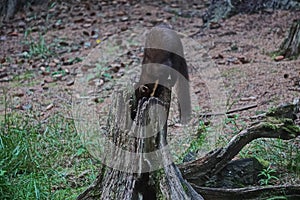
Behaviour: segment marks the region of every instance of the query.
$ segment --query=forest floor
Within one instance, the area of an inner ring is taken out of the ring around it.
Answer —
[[[119,90],[124,86],[132,85],[139,75],[143,53],[145,33],[158,23],[168,22],[181,34],[190,73],[193,113],[193,119],[190,125],[195,130],[199,129],[199,124],[209,127],[216,125],[214,131],[220,131],[215,146],[206,147],[206,152],[219,145],[224,145],[232,136],[251,123],[251,116],[257,115],[281,104],[290,103],[299,98],[300,86],[300,60],[291,60],[279,58],[276,52],[286,37],[293,20],[299,18],[299,12],[279,10],[254,14],[239,14],[204,28],[201,17],[207,7],[207,2],[178,4],[171,1],[142,1],[145,2],[116,0],[118,1],[89,1],[78,3],[78,1],[68,1],[60,3],[53,3],[43,7],[30,7],[24,12],[20,12],[9,22],[2,22],[0,32],[0,93],[1,98],[0,111],[2,116],[14,112],[33,117],[36,121],[47,126],[52,116],[59,115],[67,119],[73,119],[72,112],[74,99],[83,93],[91,96],[87,105],[94,106],[104,115],[108,110],[103,109],[111,106],[114,91]],[[261,140],[248,146],[238,157],[256,156],[276,169],[280,180],[274,180],[275,184],[300,184],[300,138],[293,141]],[[174,103],[169,121],[171,140],[178,136],[173,136],[184,128],[177,123],[176,104]],[[199,117],[200,114],[221,112],[252,105],[256,107],[219,118]],[[202,71],[198,69],[204,64],[212,68]],[[86,84],[80,82],[82,77],[88,77]],[[180,134],[175,147],[182,138]],[[214,77],[206,78],[207,73]],[[51,190],[59,190],[58,186]],[[281,165],[277,164],[280,157]],[[183,146],[187,145],[191,138]],[[96,90],[97,96],[93,95]]]

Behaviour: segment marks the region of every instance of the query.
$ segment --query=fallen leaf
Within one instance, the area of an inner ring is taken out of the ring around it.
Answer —
[[[73,85],[74,84],[74,80],[71,80],[67,82],[66,85],[69,86]]]
[[[50,83],[54,82],[54,79],[51,77],[45,77],[44,79],[44,83]]]
[[[83,35],[88,36],[90,36],[89,32],[85,30],[83,31]]]
[[[284,56],[282,55],[278,55],[280,56],[277,56],[273,59],[276,61],[280,61],[284,59]]]
[[[18,36],[18,32],[14,31],[8,34],[10,36]]]
[[[49,110],[53,108],[54,106],[54,104],[52,103],[50,104],[46,107],[46,110]]]
[[[88,28],[92,26],[92,24],[90,23],[86,23],[81,26],[84,28]]]
[[[26,94],[22,91],[20,90],[16,92],[12,95],[15,97],[22,97]]]
[[[52,68],[57,66],[57,63],[53,62],[50,62],[48,66]]]

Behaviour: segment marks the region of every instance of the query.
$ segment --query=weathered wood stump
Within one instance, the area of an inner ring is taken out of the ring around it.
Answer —
[[[110,148],[106,151],[108,155],[113,155],[114,158],[107,158],[115,161],[115,167],[103,167],[93,185],[80,195],[78,196],[77,200],[116,199],[128,200],[133,199],[147,199],[151,200],[156,199],[160,196],[168,197],[166,199],[192,199],[199,200],[203,199],[182,177],[181,173],[175,164],[170,161],[170,152],[168,151],[166,139],[167,129],[167,119],[171,98],[171,90],[160,85],[156,88],[163,91],[160,96],[147,99],[141,99],[138,105],[136,121],[131,121],[130,97],[127,93],[120,92],[112,108],[108,123],[108,134],[114,144],[122,148],[117,148],[115,152],[109,154]],[[162,171],[157,171],[157,167],[161,167]],[[123,153],[125,149],[128,153]],[[150,106],[154,106],[153,110]],[[165,112],[163,116],[162,111]]]

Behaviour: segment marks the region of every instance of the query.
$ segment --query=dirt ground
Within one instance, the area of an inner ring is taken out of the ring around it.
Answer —
[[[255,108],[235,113],[240,115],[239,120],[247,124],[251,122],[249,117],[260,113],[280,104],[292,102],[299,97],[300,87],[300,60],[291,60],[283,59],[275,62],[276,52],[287,35],[293,19],[299,18],[299,12],[277,10],[272,12],[265,12],[249,15],[240,14],[220,22],[209,28],[204,27],[201,17],[207,6],[207,1],[182,3],[174,1],[87,1],[83,2],[71,0],[60,3],[52,3],[47,6],[26,8],[26,12],[20,12],[9,22],[2,22],[0,32],[0,80],[1,94],[9,98],[8,110],[16,110],[22,112],[34,111],[34,116],[46,124],[48,117],[56,113],[72,118],[70,111],[72,102],[78,91],[78,81],[82,75],[91,70],[94,76],[89,78],[88,85],[97,89],[99,96],[92,98],[90,103],[100,108],[110,106],[111,98],[114,90],[119,88],[122,83],[131,84],[139,74],[141,61],[143,54],[143,45],[145,32],[155,25],[164,22],[168,22],[182,35],[185,52],[191,75],[191,86],[194,114],[194,124],[198,121],[200,113],[219,112],[255,104]],[[211,73],[208,79],[206,72],[198,69],[204,63],[211,67]],[[176,118],[171,115],[170,127],[177,127]],[[0,112],[4,112],[4,107],[0,108]],[[219,106],[218,101],[223,101]],[[223,132],[227,131],[226,127]]]

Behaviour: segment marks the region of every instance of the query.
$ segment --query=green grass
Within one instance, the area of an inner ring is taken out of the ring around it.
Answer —
[[[97,165],[99,168],[99,163],[92,159],[83,146],[75,130],[74,124],[71,120],[67,120],[60,116],[55,115],[50,118],[47,123],[42,123],[35,119],[29,114],[11,113],[6,115],[6,122],[2,116],[0,119],[0,199],[7,199],[11,200],[16,199],[28,200],[35,199],[75,199],[82,190],[92,183],[97,174]]]
[[[300,156],[299,143],[299,139],[289,140],[291,141],[286,141],[278,139],[257,139],[251,143],[240,152],[241,157],[251,157],[249,156],[255,157],[266,167],[269,165],[274,165],[281,169],[287,169],[289,172],[294,173],[300,177]]]
[[[300,138],[296,138],[291,140],[286,140],[267,138],[259,138],[251,142],[246,146],[239,152],[239,157],[244,158],[254,157],[259,160],[262,165],[266,168],[270,166],[275,167],[279,173],[283,171],[294,174],[300,180],[300,150],[299,148]],[[225,146],[233,136],[237,134],[242,130],[247,129],[247,125],[238,115],[234,115],[229,118],[227,117],[224,122],[226,128],[227,134],[219,138],[220,146]],[[256,114],[261,114],[265,112],[260,111]]]
[[[271,166],[266,167],[268,168],[263,169],[259,175],[258,175],[261,179],[259,181],[260,185],[264,185],[266,186],[272,184],[272,181],[279,180],[278,176],[272,175],[276,173],[276,170],[271,168]]]
[[[179,163],[183,162],[184,158],[189,154],[194,154],[196,155],[198,150],[199,150],[204,147],[205,148],[209,148],[205,146],[205,144],[207,137],[207,133],[210,129],[211,128],[206,125],[205,125],[204,121],[200,120],[198,124],[197,131],[197,137],[196,137],[190,141],[189,147],[187,148],[183,154],[179,156],[178,161]]]
[[[21,81],[32,80],[35,76],[33,72],[28,70],[29,71],[26,71],[19,75],[15,75],[13,79],[15,82],[13,83],[20,84],[16,81]],[[31,84],[36,84],[35,82],[31,82]]]
[[[30,30],[26,30],[24,36],[24,40],[23,42],[25,46],[26,44],[29,48],[28,52],[24,52],[23,55],[26,58],[44,58],[44,59],[49,57],[52,55],[54,55],[54,52],[50,49],[55,45],[53,44],[47,44],[46,39],[45,41],[45,36],[40,33],[39,32],[38,38],[34,38],[31,34],[31,30],[29,29]]]
[[[260,179],[259,183],[262,185],[283,184],[289,184],[299,182],[300,178],[300,150],[299,148],[300,138],[296,138],[288,141],[279,139],[265,138],[260,138],[255,140],[254,140],[247,145],[239,152],[238,157],[243,158],[248,158],[253,157],[257,159],[264,167],[263,171],[261,171],[259,178]],[[225,118],[226,134],[219,138],[220,146],[225,146],[233,136],[237,134],[242,130],[246,129],[246,123],[241,119],[237,116],[230,118]]]

